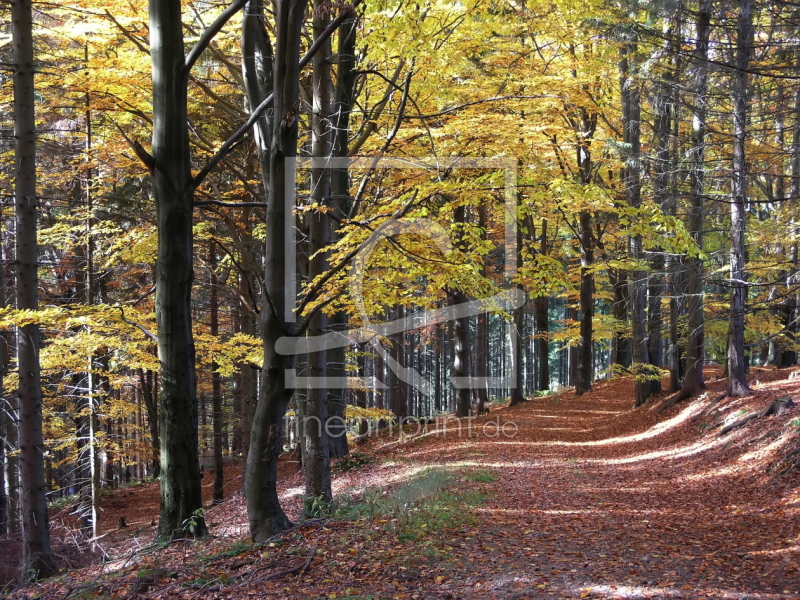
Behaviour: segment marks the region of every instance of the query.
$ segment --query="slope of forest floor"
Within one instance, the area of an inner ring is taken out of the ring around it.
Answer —
[[[448,424],[448,434],[411,430],[371,440],[337,463],[333,486],[338,499],[332,506],[318,507],[321,516],[261,546],[246,541],[246,515],[238,478],[230,481],[225,502],[206,511],[213,535],[209,539],[152,546],[159,497],[155,483],[132,487],[105,498],[101,526],[108,534],[97,543],[114,559],[102,566],[71,570],[58,577],[14,592],[17,596],[67,600],[71,598],[429,598],[714,598],[719,599],[800,598],[800,475],[788,455],[800,445],[800,406],[778,416],[758,418],[721,436],[720,427],[785,395],[800,400],[800,378],[790,378],[791,370],[752,370],[753,395],[740,399],[723,399],[725,380],[709,379],[707,394],[658,414],[659,397],[640,409],[632,410],[633,382],[626,378],[597,383],[593,392],[577,398],[572,391],[535,399],[516,407],[493,407],[490,415],[475,420],[470,431]],[[283,501],[291,518],[299,518],[304,483],[295,463],[283,464]],[[115,529],[120,515],[124,515],[129,528]]]

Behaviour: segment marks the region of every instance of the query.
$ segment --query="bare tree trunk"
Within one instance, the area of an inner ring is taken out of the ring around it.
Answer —
[[[222,382],[218,364],[213,360],[211,364],[212,388],[212,419],[214,470],[214,479],[212,500],[215,505],[222,502],[224,494],[224,475],[222,433],[223,425],[223,413]],[[210,241],[208,249],[208,261],[210,273],[210,289],[209,300],[210,322],[210,335],[216,339],[219,334],[219,284],[216,272],[217,264],[215,241]]]
[[[576,395],[581,395],[592,390],[592,383],[594,374],[593,361],[593,327],[594,301],[593,297],[594,277],[591,268],[594,261],[594,254],[591,218],[590,212],[582,212],[579,217],[579,222],[581,242],[581,273],[579,293],[580,306],[579,310],[580,328],[580,340],[577,355],[576,379],[575,383]]]
[[[688,221],[688,227],[696,245],[701,248],[703,242],[705,151],[705,130],[707,106],[708,49],[711,12],[711,0],[701,0],[697,18],[697,39],[694,53],[695,69],[693,116],[692,157],[690,174],[691,186]],[[686,370],[680,393],[681,398],[695,395],[705,387],[703,373],[704,345],[703,284],[703,266],[700,257],[688,256],[685,258],[686,270],[686,297],[688,332],[688,339],[686,359]]]
[[[592,269],[594,261],[594,246],[595,242],[592,229],[592,216],[590,212],[584,211],[579,214],[578,230],[580,238],[580,259],[581,263],[579,297],[580,338],[577,353],[576,375],[574,383],[577,396],[591,391],[594,377],[593,345],[594,291],[594,275]],[[581,109],[579,140],[577,151],[577,162],[580,175],[580,180],[583,185],[588,185],[592,179],[592,157],[589,143],[596,129],[597,115],[588,113],[586,109]]]
[[[187,93],[188,71],[186,63],[180,0],[149,0],[153,93],[152,182],[157,211],[158,245],[156,303],[159,359],[161,366],[160,422],[161,446],[161,496],[159,536],[165,538],[182,535],[184,521],[194,518],[194,535],[203,535],[206,523],[196,514],[202,507],[198,451],[195,352],[192,330],[191,292],[194,278],[192,221],[194,189],[191,179],[190,152],[188,136]]]
[[[488,344],[488,314],[484,312],[477,315],[476,330],[476,347],[475,360],[473,371],[476,377],[481,378],[485,382],[488,375],[489,347]],[[486,383],[483,383],[476,389],[476,411],[479,416],[488,411],[488,391]],[[488,235],[486,216],[486,208],[482,206],[478,208],[479,224],[482,239],[486,239]],[[436,382],[437,386],[437,395],[440,382],[437,376]],[[436,350],[438,358],[439,351]],[[438,377],[438,368],[436,372]]]
[[[636,208],[641,206],[640,150],[641,113],[640,100],[640,91],[630,71],[630,57],[633,52],[633,44],[627,44],[623,51],[620,67],[621,73],[621,87],[624,139],[627,150],[624,181],[626,198],[629,206]],[[633,361],[635,365],[644,365],[648,363],[647,340],[646,293],[646,275],[642,270],[637,269],[631,272],[630,291],[631,305]],[[634,406],[642,406],[651,396],[651,386],[643,371],[636,372]],[[630,237],[630,249],[632,258],[637,262],[643,260],[642,239],[640,235]]]
[[[293,186],[293,170],[291,161],[297,154],[300,40],[307,0],[277,0],[276,5],[276,36],[273,77],[274,92],[272,133],[267,186],[269,191],[266,221],[266,244],[264,256],[265,282],[261,314],[264,361],[257,405],[254,415],[246,475],[247,505],[251,536],[256,541],[263,541],[291,526],[280,504],[277,493],[277,467],[282,444],[282,421],[292,393],[286,386],[286,369],[293,366],[293,357],[277,354],[276,347],[277,340],[284,335],[296,335],[295,324],[287,320],[288,302],[294,290],[285,290],[285,245],[287,234],[285,223],[293,198],[286,198],[286,184]],[[255,35],[266,41],[266,34],[258,20],[263,17],[263,9],[256,6],[255,0],[248,3],[246,22],[255,23]]]
[[[356,70],[356,17],[353,13],[338,29],[338,40],[336,82],[333,93],[333,102],[330,110],[332,126],[332,155],[337,158],[349,157],[348,138],[350,131],[350,116],[354,101]],[[330,429],[332,435],[329,439],[331,457],[342,457],[349,453],[347,438],[343,423],[346,405],[345,389],[329,389],[329,417],[336,417]],[[354,218],[352,212],[354,208],[349,193],[349,172],[347,168],[331,169],[331,199],[334,207],[338,208],[338,217],[343,218]],[[344,346],[329,350],[329,371],[331,376],[342,378],[346,377]],[[331,326],[342,330],[347,327],[348,315],[344,312],[340,312],[332,318]],[[334,231],[332,239],[336,238],[336,222],[331,219],[331,227]]]
[[[734,131],[733,140],[731,223],[731,284],[730,311],[728,345],[728,395],[733,396],[743,396],[750,392],[746,379],[746,363],[744,353],[744,321],[747,291],[745,279],[746,180],[746,168],[745,147],[748,88],[748,70],[753,41],[752,17],[750,0],[739,0],[739,12],[737,28],[736,65],[732,90]]]
[[[20,310],[38,310],[38,272],[36,169],[35,99],[32,26],[32,6],[30,0],[16,0],[11,3],[14,101],[15,179],[14,199],[16,212],[16,308]],[[38,324],[31,324],[17,328],[17,362],[19,377],[18,391],[19,405],[20,501],[22,533],[21,574],[24,579],[48,577],[54,570],[50,546],[49,523],[46,502],[46,488],[44,468],[44,444],[42,428],[42,396],[39,359],[40,335]]]
[[[612,288],[613,299],[611,311],[619,327],[627,323],[628,315],[628,305],[629,301],[627,272],[621,269],[609,269],[609,277]],[[611,363],[627,368],[631,366],[630,338],[625,331],[615,331],[611,346]]]
[[[307,390],[308,405],[306,413],[310,420],[305,428],[303,460],[305,475],[306,515],[315,516],[316,507],[308,501],[316,498],[328,503],[332,498],[330,467],[328,392],[327,383],[323,386],[317,385]],[[312,61],[313,110],[312,117],[312,157],[323,158],[331,155],[330,108],[330,70],[329,59],[331,52],[329,39],[323,45]],[[310,252],[309,279],[312,280],[325,272],[328,268],[327,254],[321,251],[329,245],[331,227],[328,216],[321,211],[315,211],[310,216],[309,236],[310,240]],[[317,167],[312,169],[311,194],[313,201],[323,205],[330,200],[330,169]],[[313,381],[322,379],[326,373],[328,353],[325,349],[308,355],[309,374]],[[326,29],[329,20],[328,9],[323,0],[314,0],[313,32],[315,40]],[[319,310],[311,319],[307,334],[312,337],[324,335],[328,328],[328,316]]]

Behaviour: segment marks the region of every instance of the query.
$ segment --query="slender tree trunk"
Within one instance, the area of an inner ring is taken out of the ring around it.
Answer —
[[[654,200],[665,213],[669,213],[671,205],[669,178],[671,170],[670,142],[672,113],[671,102],[671,89],[666,83],[662,83],[654,97],[653,106],[655,115],[654,130],[656,151],[655,162]],[[661,247],[656,247],[652,263],[652,272],[649,278],[648,337],[648,358],[651,365],[662,368],[664,358],[662,332],[663,323],[662,310],[662,300],[666,290],[664,278],[665,258]],[[661,379],[654,379],[650,382],[652,393],[661,393]],[[672,37],[671,31],[667,36]]]
[[[747,292],[745,277],[746,180],[746,167],[745,148],[748,90],[748,68],[752,51],[753,37],[751,6],[750,0],[739,0],[739,12],[737,28],[736,67],[733,78],[733,119],[734,123],[731,204],[731,283],[729,331],[728,340],[728,395],[733,396],[743,396],[750,392],[746,379],[746,362],[744,352],[745,311]]]
[[[692,155],[690,175],[691,192],[689,206],[688,227],[696,245],[701,248],[703,242],[705,154],[705,130],[707,107],[708,50],[711,12],[711,0],[701,0],[697,18],[697,39],[694,53],[695,69],[693,116]],[[695,395],[705,387],[703,373],[704,345],[703,284],[703,266],[700,258],[688,255],[685,259],[686,271],[686,298],[688,333],[688,340],[686,356],[686,369],[680,393],[681,398]]]
[[[577,395],[581,395],[592,390],[592,384],[594,372],[593,357],[593,329],[594,301],[593,297],[594,275],[590,269],[594,261],[594,254],[591,224],[591,214],[587,212],[582,212],[579,217],[581,238],[581,273],[579,295],[580,340],[578,346],[575,387]]]
[[[471,375],[470,354],[470,329],[468,316],[453,320],[453,368],[454,382],[456,390],[456,405],[455,416],[461,418],[471,416],[471,390],[466,381]],[[454,223],[458,226],[464,226],[467,222],[467,207],[461,204],[454,211]],[[460,290],[451,291],[452,306],[465,303],[469,300],[467,294]],[[463,252],[467,251],[466,245],[463,238],[463,229],[458,229],[457,249]]]
[[[475,360],[473,370],[476,377],[481,379],[485,382],[488,375],[489,347],[488,342],[488,314],[484,312],[477,315],[476,330],[476,345]],[[486,383],[481,383],[476,390],[476,411],[479,416],[488,411],[488,389]],[[482,206],[478,208],[479,224],[481,231],[481,238],[486,239],[488,235],[486,215],[486,208]],[[437,378],[437,390],[439,386],[439,382]]]
[[[213,360],[211,364],[212,388],[212,419],[214,470],[214,479],[212,500],[215,505],[222,502],[224,494],[224,476],[222,432],[223,428],[223,413],[222,380],[217,362]],[[208,250],[208,261],[210,273],[210,296],[209,300],[210,322],[210,334],[215,340],[219,334],[219,284],[216,272],[217,262],[215,243],[210,240]]]
[[[627,368],[631,365],[630,337],[627,333],[628,307],[629,301],[627,272],[621,269],[609,269],[609,277],[612,288],[613,299],[611,309],[618,328],[625,326],[625,330],[615,331],[611,345],[611,363]]]
[[[328,388],[318,384],[307,390],[307,416],[311,418],[305,428],[303,461],[305,472],[305,492],[307,500],[318,499],[327,502],[332,499],[330,466]],[[331,155],[330,108],[329,102],[330,88],[330,42],[326,41],[312,61],[313,110],[312,117],[312,157],[321,159]],[[309,279],[313,280],[328,269],[327,254],[321,251],[329,245],[331,228],[327,214],[315,210],[310,216],[309,236],[310,240],[310,252]],[[311,194],[313,201],[322,205],[330,201],[330,169],[317,167],[312,169]],[[328,351],[312,352],[308,357],[310,378],[319,381],[325,376],[328,360]],[[329,24],[328,9],[322,0],[314,0],[313,32],[315,40]],[[307,334],[312,337],[324,335],[328,328],[328,316],[319,310],[311,319]],[[305,509],[308,516],[314,516],[315,507],[307,502]]]
[[[30,0],[15,0],[11,4],[14,107],[15,173],[14,197],[16,217],[16,308],[20,310],[38,310],[38,272],[36,169],[35,99],[32,26],[32,6]],[[28,579],[49,576],[54,570],[51,552],[44,466],[44,444],[42,428],[42,396],[39,359],[40,335],[38,324],[30,324],[18,328],[17,335],[18,396],[19,400],[19,435],[22,541],[21,566],[22,579]]]
[[[142,395],[147,413],[148,422],[153,450],[153,477],[160,477],[160,441],[158,411],[158,401],[156,395],[157,385],[154,381],[154,375],[152,371],[145,372],[143,369],[138,369],[138,374]]]
[[[621,88],[624,134],[624,140],[627,151],[624,180],[626,197],[629,206],[636,208],[641,207],[640,152],[640,121],[641,117],[640,98],[640,91],[631,74],[629,58],[633,47],[630,43],[624,48],[621,63]],[[630,286],[632,329],[633,363],[639,365],[648,364],[647,339],[646,294],[646,274],[637,267],[631,274]],[[635,388],[635,406],[640,406],[647,402],[651,394],[651,386],[643,371],[635,370],[636,375]],[[639,234],[630,238],[631,256],[637,263],[643,259],[642,239]]]

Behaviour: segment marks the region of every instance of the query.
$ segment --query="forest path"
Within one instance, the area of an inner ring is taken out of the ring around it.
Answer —
[[[450,540],[455,567],[433,596],[428,585],[420,597],[485,598],[800,598],[800,508],[797,495],[797,480],[772,482],[764,478],[765,442],[746,445],[754,431],[739,430],[722,437],[701,431],[700,422],[692,422],[711,401],[697,401],[674,408],[667,416],[657,417],[650,406],[631,411],[633,382],[623,380],[597,384],[593,393],[577,398],[573,393],[536,399],[518,407],[502,409],[477,421],[472,438],[451,439],[447,446],[436,440],[421,440],[403,454],[418,463],[437,456],[431,464],[476,465],[495,474],[496,482],[477,485],[488,492],[487,500],[476,509],[480,522]],[[512,422],[520,429],[515,437],[483,437],[483,425],[488,421],[506,425],[505,432],[513,432]],[[756,404],[764,404],[767,397],[786,393],[787,381],[773,390],[765,388]],[[711,394],[718,394],[725,382],[710,383]]]

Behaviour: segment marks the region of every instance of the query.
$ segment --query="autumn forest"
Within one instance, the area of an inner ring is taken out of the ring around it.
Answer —
[[[0,517],[0,592],[38,598],[198,597],[373,598],[798,598],[800,542],[800,214],[800,4],[758,0],[472,0],[454,3],[435,0],[159,0],[118,2],[7,0],[2,11],[0,143]]]

